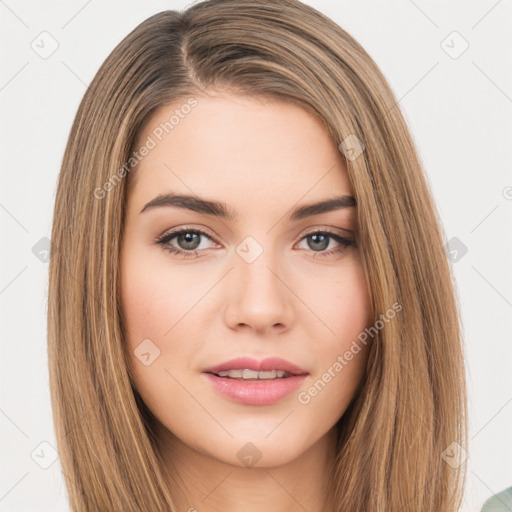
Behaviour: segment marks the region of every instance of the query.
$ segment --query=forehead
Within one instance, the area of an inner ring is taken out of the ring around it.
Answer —
[[[307,110],[295,104],[274,99],[226,94],[217,94],[212,96],[197,96],[193,107],[188,97],[159,108],[146,123],[138,138],[136,149],[145,145],[151,148],[139,162],[131,195],[139,203],[170,191],[215,198],[233,205],[237,211],[252,207],[261,208],[262,202],[279,204],[299,202],[302,197],[308,202],[340,194],[353,195],[343,158],[322,121]]]

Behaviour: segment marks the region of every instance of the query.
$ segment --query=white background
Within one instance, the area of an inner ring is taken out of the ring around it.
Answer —
[[[470,402],[469,476],[463,512],[478,511],[486,498],[512,485],[512,453],[507,440],[512,432],[512,356],[511,339],[512,283],[510,277],[512,188],[511,164],[512,60],[511,0],[453,1],[306,1],[336,21],[364,46],[388,78],[416,141],[444,223],[447,239],[457,237],[469,250],[454,265],[463,317]],[[2,315],[0,421],[0,511],[67,511],[66,495],[58,459],[45,470],[38,465],[52,462],[52,446],[56,446],[51,413],[47,371],[46,302],[48,265],[32,252],[43,237],[50,237],[56,182],[66,141],[78,104],[97,69],[117,43],[144,19],[162,10],[186,8],[188,1],[50,1],[0,0],[0,41],[2,52],[0,79],[2,182],[0,193],[0,219],[2,230],[0,297]],[[58,42],[58,49],[45,60],[30,47],[37,43],[45,30]],[[464,42],[452,31],[457,31],[470,45],[458,58],[452,58]]]

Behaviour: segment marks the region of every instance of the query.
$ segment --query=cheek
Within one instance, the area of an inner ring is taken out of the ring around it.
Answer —
[[[196,325],[193,308],[203,294],[208,283],[191,283],[190,277],[177,266],[171,270],[161,259],[157,262],[149,257],[138,256],[135,249],[122,261],[121,291],[122,307],[127,333],[124,342],[129,354],[130,374],[135,388],[148,408],[161,425],[191,446],[197,444],[197,439],[208,438],[211,432],[201,430],[203,424],[212,429],[199,402],[193,399],[188,389],[190,366],[197,348],[192,341]],[[138,357],[148,351],[151,357],[154,350],[159,354],[148,366]],[[191,426],[189,418],[202,418],[198,426]],[[148,339],[155,344],[146,342],[145,350],[140,350],[141,342]]]
[[[329,351],[341,349],[367,327],[372,317],[370,297],[362,264],[355,257],[335,276],[325,276],[320,286],[318,281],[315,283],[311,282],[308,289],[316,291],[308,293],[308,302],[311,306],[311,310],[318,314],[314,318],[319,327],[324,333],[324,345]]]
[[[168,294],[164,297],[162,292],[165,287],[162,279],[157,279],[151,270],[139,265],[133,265],[126,268],[126,276],[122,281],[122,305],[128,336],[128,342],[131,347],[143,338],[160,339],[163,335],[172,325],[173,318],[168,315],[173,311],[172,295]]]
[[[357,338],[372,322],[371,302],[363,268],[359,262],[353,261],[353,265],[347,266],[342,276],[324,283],[321,294],[318,287],[316,293],[309,295],[312,310],[318,313],[319,318],[315,318],[314,323],[316,329],[326,334],[316,337],[315,355],[317,359],[316,372],[305,389],[304,400],[298,402],[311,404],[308,408],[322,417],[324,421],[330,421],[346,409],[365,371],[371,339],[366,345]]]
[[[180,365],[184,367],[191,358],[193,348],[189,342],[192,333],[186,331],[190,326],[186,314],[197,300],[193,285],[176,269],[172,270],[163,265],[161,261],[157,264],[148,253],[131,249],[122,257],[121,270],[121,304],[126,334],[125,349],[129,351],[130,370],[136,388],[147,404],[152,404],[160,394],[174,397],[176,382],[168,372],[178,377],[175,361],[180,361]]]
[[[147,251],[135,249],[129,249],[122,260],[121,293],[123,311],[130,344],[136,343],[145,338],[157,340],[161,343],[167,343],[186,323],[185,316],[198,300],[202,288],[200,280],[194,282],[194,274],[184,272],[179,266],[166,265],[165,255],[158,249]]]

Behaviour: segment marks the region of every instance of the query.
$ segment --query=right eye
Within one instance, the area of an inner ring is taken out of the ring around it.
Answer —
[[[204,247],[201,248],[202,238],[203,237],[213,241],[212,237],[205,232],[196,228],[179,228],[158,237],[155,243],[161,247],[165,251],[187,258],[193,258],[201,256],[201,253],[208,249]],[[177,246],[170,242],[176,239]]]

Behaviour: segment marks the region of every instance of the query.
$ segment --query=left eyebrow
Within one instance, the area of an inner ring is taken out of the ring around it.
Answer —
[[[345,195],[311,204],[302,206],[293,211],[289,219],[294,221],[303,219],[307,217],[345,208],[356,207],[356,201],[354,197]]]
[[[180,194],[169,193],[159,195],[147,203],[142,209],[140,213],[159,207],[175,207],[190,210],[196,212],[214,216],[228,220],[234,220],[237,216],[236,212],[230,208],[225,203],[201,198],[195,196]],[[295,209],[289,217],[289,220],[294,221],[300,220],[308,217],[340,209],[347,208],[356,207],[356,201],[353,196],[343,195],[310,204],[301,206]]]

